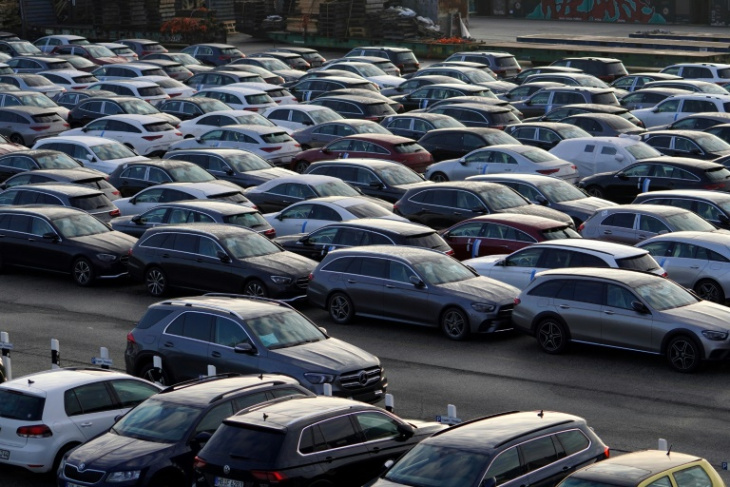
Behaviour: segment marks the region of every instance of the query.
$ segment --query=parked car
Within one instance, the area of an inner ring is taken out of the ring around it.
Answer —
[[[489,88],[481,85],[471,85],[454,79],[447,83],[440,83],[423,86],[403,95],[392,97],[397,101],[403,105],[405,111],[417,109],[424,109],[430,106],[435,102],[452,98],[466,96],[483,97],[492,99],[496,99],[496,97]],[[456,83],[450,82],[457,81]]]
[[[617,115],[630,121],[640,127],[644,127],[643,122],[630,111],[624,107],[612,105],[590,104],[576,104],[572,105],[567,105],[552,109],[543,116],[540,117],[524,119],[523,122],[535,122],[539,121],[558,122],[569,116],[582,113],[607,113]]]
[[[651,204],[673,206],[688,209],[695,213],[718,228],[730,229],[730,195],[722,191],[706,190],[666,190],[641,193],[633,200],[632,204]]]
[[[33,45],[45,53],[51,52],[56,46],[63,45],[80,45],[89,44],[89,42],[84,36],[70,35],[47,35],[39,38],[33,42]]]
[[[357,118],[375,121],[379,123],[387,116],[393,115],[397,112],[390,106],[390,102],[374,96],[355,94],[336,94],[326,93],[309,102],[313,105],[317,105],[327,107],[343,116],[343,118]]]
[[[730,190],[730,171],[722,165],[713,162],[679,157],[663,157],[655,159],[646,159],[628,166],[618,171],[608,173],[599,173],[582,179],[578,186],[591,195],[600,198],[605,198],[618,203],[627,203],[633,200],[639,193],[658,190],[685,189],[708,189],[726,191]]]
[[[316,394],[322,394],[326,383],[332,384],[333,395],[369,402],[380,401],[387,390],[388,380],[378,358],[354,345],[331,337],[302,314],[284,303],[272,300],[242,296],[209,295],[189,298],[177,298],[153,304],[128,336],[125,363],[128,372],[142,376],[154,376],[152,357],[158,353],[162,359],[162,383],[170,384],[198,376],[206,371],[206,363],[212,363],[220,372],[267,373],[285,373]],[[169,348],[157,346],[157,340],[163,336],[187,350],[184,354],[169,353]],[[220,357],[209,357],[209,347],[219,353]],[[212,333],[214,327],[221,332]]]
[[[180,119],[172,115],[161,112],[149,103],[135,96],[124,95],[124,96],[116,95],[112,97],[92,97],[81,101],[69,112],[68,121],[72,128],[81,127],[92,121],[105,116],[123,114],[153,115],[167,122],[176,127],[180,124]],[[155,90],[161,90],[160,86],[155,85]],[[135,83],[128,81],[124,84]],[[114,90],[113,86],[106,85]]]
[[[62,152],[49,150],[31,150],[27,149],[19,149],[0,155],[0,181],[5,181],[12,176],[30,171],[42,169],[79,169],[83,167],[81,163]]]
[[[316,105],[298,105],[277,106],[266,108],[261,111],[261,115],[278,126],[294,130],[302,129],[308,127],[315,127],[327,122],[342,120],[345,118],[342,115],[327,107]]]
[[[377,134],[390,134],[391,132],[377,123],[369,120],[357,119],[339,119],[331,121],[327,121],[310,125],[296,130],[290,135],[301,144],[303,150],[320,147],[339,138],[351,135],[376,133]]]
[[[129,47],[140,57],[154,53],[164,53],[169,51],[158,42],[146,39],[123,39],[115,41],[117,43],[123,44]]]
[[[308,300],[314,305],[327,310],[334,323],[343,324],[352,321],[356,315],[440,328],[449,339],[464,340],[473,334],[494,333],[511,328],[510,319],[516,288],[480,276],[453,258],[435,250],[401,246],[376,245],[331,251],[312,273],[307,291]]]
[[[279,51],[268,51],[252,54],[249,57],[256,58],[267,57],[277,59],[281,61],[292,69],[305,71],[311,68],[310,63],[305,60],[299,53]]]
[[[413,77],[409,79],[404,79],[403,83],[393,88],[381,89],[380,93],[390,97],[408,94],[421,87],[439,83],[457,83],[466,85],[466,83],[460,80],[447,76],[439,75],[429,75],[425,76]]]
[[[712,63],[680,63],[667,66],[659,72],[663,73],[675,75],[685,79],[697,80],[719,84],[720,83],[730,81],[730,64]]]
[[[344,57],[361,56],[374,56],[388,59],[399,68],[402,74],[405,74],[418,71],[420,67],[420,63],[410,48],[387,46],[364,46],[353,48]]]
[[[101,81],[106,81],[125,80],[135,78],[141,76],[148,76],[152,75],[159,76],[167,76],[164,70],[160,67],[156,65],[136,62],[137,63],[128,63],[124,62],[119,64],[109,64],[101,66],[91,72],[91,73]]]
[[[664,87],[681,89],[698,94],[702,93],[709,94],[726,95],[727,91],[722,86],[715,83],[696,80],[680,79],[678,80],[661,80],[649,82],[644,85],[644,88]]]
[[[170,60],[159,59],[155,60],[151,59],[146,59],[141,62],[147,64],[159,66],[165,72],[166,76],[177,81],[181,82],[186,80],[193,76],[194,73],[178,62]]]
[[[66,60],[48,56],[16,56],[6,61],[5,64],[11,68],[16,73],[38,73],[42,71],[72,69],[72,65]]]
[[[186,121],[210,113],[215,112],[230,111],[231,107],[225,103],[217,99],[202,96],[198,97],[191,96],[189,97],[177,97],[162,101],[155,107],[160,111],[172,115],[183,121]]]
[[[522,144],[534,146],[541,148],[545,150],[550,150],[563,140],[584,137],[590,137],[591,135],[581,128],[571,124],[567,124],[559,122],[528,122],[517,124],[506,127],[504,131],[513,137]]]
[[[524,100],[513,102],[513,106],[525,115],[525,117],[538,117],[544,115],[552,109],[566,105],[588,103],[614,105],[618,107],[619,103],[613,90],[609,88],[601,88],[570,86],[559,86],[557,87],[548,87],[538,91],[528,98]]]
[[[654,87],[656,88],[644,88],[627,94],[619,99],[620,105],[630,110],[649,108],[656,106],[659,103],[673,96],[687,94],[686,90],[675,88]]]
[[[188,54],[204,64],[212,66],[224,65],[246,56],[234,45],[218,43],[205,43],[203,44],[195,44],[184,48],[181,52]]]
[[[111,429],[76,449],[64,457],[58,472],[58,482],[80,485],[117,486],[122,478],[137,477],[135,484],[144,487],[192,484],[197,478],[192,469],[195,455],[226,417],[241,409],[278,398],[303,397],[314,395],[292,378],[281,374],[237,375],[228,374],[205,378],[166,388],[160,393],[143,402],[133,411],[119,419]],[[224,335],[218,337],[222,347],[229,348],[236,337],[232,334]],[[108,453],[113,447],[115,454],[110,457]]]
[[[318,69],[323,70],[340,70],[352,72],[376,84],[381,89],[393,88],[404,82],[404,79],[398,74],[387,73],[374,63],[363,61],[361,56],[356,59],[344,58],[348,60],[343,62],[335,61]],[[383,58],[383,61],[390,63]],[[398,69],[393,65],[394,69]]]
[[[494,105],[489,105],[481,103],[467,103],[449,104],[445,103],[431,108],[427,111],[431,113],[437,113],[449,115],[468,127],[485,127],[503,129],[512,124],[519,124],[520,120],[511,108]]]
[[[279,106],[263,89],[249,87],[245,84],[233,83],[228,85],[220,87],[208,87],[199,90],[193,97],[203,97],[207,99],[214,99],[222,102],[234,109],[243,109],[257,112],[261,112],[268,108]]]
[[[193,138],[201,136],[206,133],[219,127],[223,127],[229,125],[259,125],[269,127],[276,127],[276,125],[257,113],[246,110],[236,110],[228,109],[206,113],[197,117],[182,121],[179,126],[179,128],[185,138]]]
[[[410,113],[406,114],[399,114],[387,116],[379,123],[394,135],[406,137],[414,140],[418,140],[432,130],[444,128],[465,128],[463,124],[452,117],[447,115],[432,113]]]
[[[535,66],[523,69],[516,75],[504,78],[505,80],[521,85],[530,76],[537,74],[563,73],[576,74],[584,73],[581,69],[563,66],[555,66],[545,65],[543,66]]]
[[[0,395],[2,406],[3,427],[0,431],[0,445],[6,453],[0,460],[1,465],[20,467],[35,473],[55,472],[65,454],[75,447],[106,431],[114,422],[116,418],[159,391],[160,387],[147,381],[114,371],[96,368],[74,367],[37,372],[0,384]]]
[[[54,47],[50,53],[55,56],[58,55],[72,55],[81,57],[99,66],[106,65],[121,64],[127,62],[127,58],[119,55],[107,47],[102,45],[90,44],[84,44],[82,45],[63,45]]]
[[[274,58],[261,58],[247,57],[235,61],[230,65],[251,65],[263,68],[283,78],[287,87],[297,82],[306,72],[301,70],[291,69],[286,63]]]
[[[341,76],[329,76],[322,78],[315,78],[299,81],[288,87],[289,91],[296,97],[299,102],[311,101],[328,92],[339,89],[351,88],[368,90],[377,95],[378,89],[376,85],[362,78],[357,78]]]
[[[111,91],[122,97],[133,97],[150,105],[156,105],[171,98],[156,82],[144,80],[149,76],[162,76],[158,74],[141,74],[131,79],[122,78],[109,80],[102,80],[91,84],[88,89],[93,90],[102,90]],[[137,111],[143,114],[147,114],[155,112],[154,107],[153,110],[138,108]]]
[[[53,109],[30,106],[5,106],[0,109],[0,134],[11,143],[30,147],[42,139],[58,135],[69,128],[69,123]]]
[[[544,81],[545,82],[537,81],[539,82],[534,82],[523,85],[518,85],[507,92],[500,94],[498,98],[507,101],[511,103],[523,101],[529,98],[537,92],[545,88],[554,88],[568,86],[561,83]]]
[[[458,159],[479,148],[496,145],[511,144],[518,144],[519,141],[504,131],[495,128],[481,127],[466,127],[462,128],[447,128],[430,130],[418,140],[418,144],[431,153],[435,161],[441,161],[447,159]]]
[[[45,77],[55,84],[64,87],[67,91],[76,90],[85,90],[92,84],[99,80],[89,73],[74,69],[61,69],[52,72],[46,71],[40,71],[39,74]],[[54,101],[57,103],[62,94],[56,96]]]
[[[262,83],[265,80],[258,74],[248,71],[234,71],[212,70],[214,71],[199,72],[185,81],[185,84],[197,90],[201,90],[209,88],[221,87],[237,83],[252,82]]]
[[[137,53],[129,47],[123,44],[116,43],[112,42],[100,42],[98,44],[108,48],[110,50],[116,55],[122,57],[130,62],[136,61],[140,58]]]
[[[726,340],[729,332],[730,309],[716,303],[704,301],[672,281],[652,274],[615,269],[574,268],[567,270],[554,270],[538,273],[533,281],[517,298],[513,318],[514,325],[519,330],[535,337],[541,349],[547,353],[558,354],[566,352],[573,341],[595,345],[626,349],[664,356],[675,371],[687,373],[694,372],[706,361],[721,360],[727,356]]]
[[[158,52],[148,54],[143,57],[142,61],[153,60],[170,60],[178,63],[182,65],[187,69],[196,74],[201,72],[210,71],[214,68],[210,66],[204,65],[203,63],[189,54],[181,52]]]
[[[308,47],[290,46],[271,49],[267,52],[289,52],[300,55],[303,59],[309,63],[312,68],[320,67],[326,60],[317,50]]]
[[[67,136],[59,135],[54,137],[47,137],[39,140],[34,144],[33,149],[43,149],[63,152],[77,160],[85,167],[95,169],[105,173],[110,174],[121,164],[146,160],[147,158],[138,154],[122,143],[102,137],[79,135],[73,135]]]
[[[47,182],[49,183],[17,185],[0,192],[0,206],[23,205],[56,205],[81,209],[105,223],[109,223],[111,219],[120,215],[119,211],[112,201],[99,189],[68,183]]]
[[[15,267],[37,269],[70,275],[76,284],[83,287],[90,286],[97,280],[119,278],[127,275],[126,261],[128,251],[137,240],[132,237],[112,230],[106,225],[83,210],[58,206],[37,206],[28,208],[10,207],[0,208],[0,234],[4,236],[0,241],[1,267]]]
[[[41,93],[29,91],[23,91],[19,90],[5,93],[0,92],[0,106],[4,107],[7,106],[27,106],[43,108],[47,111],[57,113],[62,119],[67,120],[69,112],[69,108],[61,107],[45,95]]]
[[[520,65],[512,54],[505,52],[475,51],[455,52],[448,57],[447,56],[446,61],[463,61],[476,62],[487,65],[495,73],[501,78],[507,78],[518,75],[522,70]]]
[[[23,171],[7,179],[0,185],[0,189],[3,190],[20,185],[33,184],[50,182],[69,183],[77,185],[85,186],[89,188],[102,191],[106,197],[113,201],[121,197],[120,191],[108,182],[106,174],[96,170],[79,167],[72,169],[40,169],[29,171]]]
[[[481,275],[501,281],[521,289],[527,288],[537,272],[546,270],[578,267],[619,268],[643,272],[647,272],[666,277],[667,273],[648,252],[628,245],[587,239],[559,239],[539,242],[508,255],[494,255],[466,260],[462,263],[470,266]]]
[[[464,485],[474,486],[486,483],[508,487],[522,485],[530,479],[533,484],[548,485],[558,481],[576,469],[609,458],[610,450],[581,417],[559,412],[541,410],[537,411],[508,412],[467,421],[435,434],[420,443],[396,461],[394,465],[378,479],[366,484],[373,487],[387,487],[408,486],[421,483],[425,477],[434,485],[453,487]],[[539,460],[531,460],[539,455]]]
[[[143,189],[156,185],[174,182],[207,182],[216,181],[216,177],[192,163],[182,160],[167,160],[151,159],[120,164],[108,177],[110,182],[119,189],[123,197],[133,196]]]
[[[726,112],[730,111],[730,94],[726,93],[725,95],[703,94],[696,94],[676,95],[665,100],[650,108],[632,110],[632,114],[641,120],[645,127],[649,128],[662,125],[666,125],[674,121],[690,115],[702,112]]]
[[[440,232],[445,241],[454,249],[454,257],[460,260],[492,255],[509,253],[542,241],[548,240],[570,238],[581,238],[579,233],[566,223],[540,216],[505,213],[478,216],[461,221]]]
[[[514,83],[498,80],[484,70],[470,67],[456,66],[445,66],[431,66],[418,70],[413,77],[428,75],[446,75],[465,82],[466,84],[480,85],[488,88],[496,95],[509,91],[516,86]]]
[[[642,140],[666,155],[687,158],[707,160],[713,160],[725,156],[730,155],[730,144],[713,134],[697,130],[676,130],[659,130],[648,132],[642,135]]]
[[[572,115],[561,119],[560,123],[573,125],[582,129],[591,136],[596,137],[618,137],[624,135],[643,135],[646,131],[644,128],[640,127],[618,115],[605,113],[585,113]]]
[[[446,426],[436,423],[412,422],[404,420],[378,407],[347,399],[316,396],[266,404],[242,411],[225,420],[196,457],[194,467],[210,485],[248,483],[252,485],[261,484],[262,473],[267,479],[286,471],[285,485],[314,485],[319,481],[325,481],[331,485],[346,486],[361,485],[380,471],[384,462],[395,459],[423,439]],[[244,454],[251,444],[272,445],[254,455]],[[259,420],[262,415],[266,416],[266,422]]]
[[[656,235],[678,231],[693,231],[712,232],[717,231],[715,227],[694,213],[686,209],[661,205],[634,204],[622,205],[601,209],[579,226],[579,230],[584,238],[591,238],[626,243],[632,245]]]
[[[98,90],[80,89],[78,90],[68,91],[58,96],[54,101],[60,106],[65,107],[71,110],[82,101],[88,98],[95,97],[113,97],[117,95],[113,92],[104,90]]]
[[[621,60],[614,58],[588,57],[576,57],[574,58],[564,58],[553,62],[550,66],[564,66],[578,68],[586,73],[594,75],[600,79],[607,82],[611,82],[629,73],[626,69]]]
[[[650,82],[664,80],[681,80],[681,77],[673,74],[653,72],[638,72],[636,73],[628,74],[613,81],[610,86],[616,88],[631,92],[637,91],[645,87],[645,84]]]

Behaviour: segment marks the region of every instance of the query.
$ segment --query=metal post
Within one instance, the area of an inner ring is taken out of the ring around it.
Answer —
[[[668,443],[666,439],[660,438],[659,437],[658,444],[658,450],[661,451],[667,451],[668,449]]]
[[[323,385],[323,395],[326,396],[332,396],[332,386],[330,383],[326,383],[324,384]]]
[[[60,368],[60,345],[58,339],[51,339],[51,369],[56,369]]]
[[[9,334],[6,332],[0,332],[0,345],[2,352],[2,360],[5,370],[6,380],[12,380],[12,362],[10,356],[10,350],[12,349],[12,345],[9,340]]]
[[[108,362],[105,362],[110,359],[109,355],[109,351],[107,347],[100,347],[100,357],[103,361],[101,367],[103,369],[110,369]]]
[[[153,356],[153,376],[154,382],[161,385],[162,371],[162,362],[160,356]]]
[[[207,373],[208,377],[211,377],[217,375],[216,368],[216,366],[214,365],[208,365],[207,368]]]
[[[457,414],[456,406],[451,404],[450,403],[447,407],[447,415],[451,418],[456,418],[458,417]]]
[[[394,397],[391,393],[386,393],[385,396],[385,409],[390,412],[394,412]]]

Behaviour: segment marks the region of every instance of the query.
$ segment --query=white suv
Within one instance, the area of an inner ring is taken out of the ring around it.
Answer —
[[[537,272],[560,268],[583,267],[619,268],[653,273],[666,277],[666,272],[647,251],[627,245],[617,243],[585,239],[559,239],[557,240],[540,242],[514,252],[509,255],[491,255],[463,261],[464,265],[468,265],[476,270],[478,274],[498,280],[522,289],[528,286]]]
[[[708,63],[682,63],[668,66],[661,70],[661,73],[665,73],[680,76],[685,79],[697,80],[715,83],[722,83],[730,81],[730,64]]]
[[[145,380],[122,373],[96,368],[67,368],[41,372],[29,375],[0,384],[0,464],[13,465],[39,473],[55,471],[63,455],[72,448],[108,430],[114,423],[116,418],[159,391],[160,387]]]
[[[691,94],[674,96],[667,98],[653,107],[634,110],[630,112],[641,120],[646,128],[667,125],[677,120],[696,113],[703,112],[730,112],[730,93],[726,95],[702,94]]]

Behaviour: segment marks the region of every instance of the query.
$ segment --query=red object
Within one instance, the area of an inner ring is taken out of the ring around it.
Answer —
[[[281,472],[275,471],[260,471],[252,470],[251,475],[256,479],[262,481],[266,481],[272,484],[276,484],[286,480],[287,479],[286,475]]]
[[[42,424],[38,425],[23,426],[19,427],[16,432],[18,436],[25,438],[42,438],[54,436],[51,430],[47,425]]]

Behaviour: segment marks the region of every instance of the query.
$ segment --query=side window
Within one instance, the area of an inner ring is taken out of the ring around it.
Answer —
[[[64,402],[67,414],[70,416],[105,411],[119,408],[110,395],[105,382],[99,382],[91,384],[83,385],[70,390],[66,391],[64,395]]]
[[[593,304],[597,304],[599,305],[604,303],[605,284],[599,282],[583,281],[579,285],[579,292],[574,294],[573,300],[585,303]]]
[[[507,258],[505,262],[505,266],[526,267],[536,267],[539,260],[543,253],[543,249],[533,248],[528,248],[513,255]]]
[[[239,344],[250,342],[249,337],[238,323],[228,319],[216,316],[213,331],[213,343],[229,347],[234,347]]]
[[[696,213],[701,217],[706,220],[714,221],[716,222],[720,220],[722,213],[717,207],[708,203],[698,201],[696,204]]]
[[[221,424],[224,419],[234,414],[233,404],[232,401],[227,401],[214,407],[206,413],[197,426],[195,430],[195,434],[203,432],[208,432],[213,433]]]
[[[165,330],[165,334],[175,335],[208,342],[211,338],[211,332],[214,316],[209,314],[194,312],[185,312],[180,315],[171,322]]]
[[[323,435],[318,425],[313,425],[303,430],[300,440],[299,449],[300,453],[305,454],[310,454],[328,449]]]
[[[48,233],[55,233],[49,223],[42,219],[33,217],[31,220],[31,226],[30,233],[38,236],[42,236]]]
[[[346,272],[351,263],[357,259],[350,258],[339,258],[327,264],[323,269],[323,271],[334,272]]]
[[[177,251],[193,254],[197,253],[199,240],[200,237],[195,235],[183,234],[177,234],[175,240],[173,249]]]
[[[620,286],[612,284],[607,284],[606,295],[606,304],[607,306],[625,309],[632,309],[631,303],[634,301],[639,301],[637,297],[633,295],[630,291]]]
[[[671,255],[673,242],[665,241],[660,241],[648,244],[642,247],[643,249],[648,251],[653,257],[662,257]]]
[[[635,216],[633,213],[615,213],[605,218],[601,223],[602,225],[613,226],[625,228],[634,228]]]
[[[410,282],[410,277],[415,275],[408,267],[401,263],[391,261],[389,267],[389,279],[401,282],[408,283]]]
[[[568,456],[588,448],[590,441],[580,430],[571,430],[559,433],[556,436],[559,442],[562,446],[565,453]]]
[[[140,381],[123,379],[124,380],[118,380],[110,381],[110,384],[118,397],[122,408],[134,407],[152,395],[157,393],[158,389],[149,384]]]
[[[311,219],[330,221],[341,221],[342,219],[340,215],[334,210],[328,207],[321,205],[316,204],[312,206],[312,210],[310,216]]]
[[[656,108],[656,112],[678,112],[680,100],[671,100],[671,99],[659,104]]]
[[[711,487],[713,483],[705,471],[701,466],[697,465],[683,470],[674,472],[673,474],[677,487]]]
[[[359,274],[365,276],[377,278],[385,278],[387,269],[388,261],[384,259],[372,258],[363,258],[361,262]]]
[[[657,234],[661,232],[669,232],[669,229],[666,225],[656,218],[644,215],[640,215],[640,224],[639,228],[641,231],[645,231]]]
[[[340,448],[357,444],[361,442],[360,436],[354,427],[348,416],[344,416],[324,421],[319,424],[319,428],[324,438],[328,449]]]
[[[366,441],[372,441],[382,439],[393,438],[399,436],[398,423],[393,419],[381,413],[370,412],[368,413],[356,414],[354,417],[361,430]]]
[[[519,454],[515,446],[499,454],[494,460],[487,471],[485,478],[493,477],[496,481],[496,485],[502,484],[523,475],[526,471],[520,461]]]
[[[449,232],[449,237],[472,237],[479,236],[480,232],[483,227],[483,224],[478,222],[471,222],[460,226]],[[501,238],[501,234],[500,236],[496,238]],[[495,225],[490,225],[491,227]]]
[[[456,206],[457,208],[470,210],[475,209],[480,209],[484,208],[483,203],[473,194],[462,191],[456,191]]]
[[[551,436],[540,438],[524,443],[520,447],[525,465],[529,471],[533,471],[548,465],[558,460],[558,456],[553,442]]]
[[[263,391],[247,395],[234,399],[234,410],[237,411],[269,400],[271,394],[275,397],[281,397],[285,395],[294,395],[298,393],[301,394],[298,390],[281,389],[274,391],[269,391],[269,394]],[[286,391],[290,392],[286,394],[277,395],[277,393],[285,392]]]
[[[556,297],[565,283],[565,280],[556,279],[554,280],[550,280],[544,283],[539,285],[533,289],[528,293],[530,296],[549,297]]]
[[[199,240],[198,253],[201,255],[209,257],[217,258],[219,249],[222,251],[215,242],[214,240],[208,237],[203,237],[201,236]]]
[[[668,476],[664,476],[646,485],[646,487],[672,487],[672,483]]]

